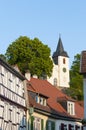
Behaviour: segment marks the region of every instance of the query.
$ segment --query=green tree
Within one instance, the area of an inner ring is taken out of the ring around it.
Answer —
[[[0,58],[4,60],[5,62],[6,60],[6,58],[4,54],[0,54]]]
[[[20,37],[10,44],[6,51],[6,55],[5,53],[8,63],[11,63],[9,64],[13,65],[17,64],[20,70],[23,74],[28,70],[29,70],[32,75],[36,74],[38,77],[48,75],[46,76],[51,76],[53,65],[52,61],[50,57],[50,48],[46,45],[43,44],[38,38],[34,38],[33,40],[25,36],[20,36]]]
[[[67,91],[68,94],[73,98],[78,100],[82,100],[83,98],[83,77],[84,76],[80,75],[80,54],[78,54],[74,56],[74,60],[71,67],[70,72],[70,87]]]

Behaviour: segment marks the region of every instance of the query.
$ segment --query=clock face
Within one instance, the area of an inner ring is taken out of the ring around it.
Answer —
[[[66,68],[64,66],[63,71],[64,72],[66,72]]]

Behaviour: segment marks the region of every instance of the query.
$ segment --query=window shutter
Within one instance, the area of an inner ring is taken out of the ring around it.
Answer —
[[[81,130],[84,130],[83,126],[82,125]]]
[[[48,121],[46,121],[46,130],[48,130]]]
[[[46,130],[49,130],[50,126],[49,128],[49,122],[51,123],[51,130],[55,130],[55,122],[51,121],[48,121],[46,123]]]
[[[81,129],[80,128],[80,126],[76,125],[75,126],[75,130]]]
[[[51,130],[55,130],[55,122],[51,122]]]
[[[71,130],[75,127],[73,125],[69,124],[69,130]]]
[[[35,117],[31,116],[31,130],[33,130],[33,124],[34,118]]]
[[[64,125],[65,124],[61,123],[61,130],[64,130]]]
[[[45,129],[44,128],[44,121],[45,120],[41,119],[41,130]]]

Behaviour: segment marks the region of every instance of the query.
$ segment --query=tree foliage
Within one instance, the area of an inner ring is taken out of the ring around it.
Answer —
[[[0,54],[0,58],[5,61],[6,61],[6,58],[4,54]]]
[[[80,100],[84,99],[83,98],[83,77],[84,76],[80,75],[80,54],[78,54],[74,56],[74,60],[71,67],[70,72],[70,88],[68,90],[69,95],[75,99]]]
[[[20,37],[10,44],[6,51],[6,55],[5,53],[8,63],[11,63],[9,64],[13,65],[17,64],[20,70],[23,74],[28,70],[29,70],[32,75],[36,74],[39,77],[45,75],[51,76],[53,65],[52,61],[50,57],[50,48],[46,45],[43,44],[38,38],[34,38],[33,40],[25,36],[20,36]]]

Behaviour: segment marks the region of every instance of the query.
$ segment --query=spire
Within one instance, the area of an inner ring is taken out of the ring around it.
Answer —
[[[66,51],[64,51],[64,49],[60,35],[59,37],[58,44],[55,52],[54,52],[52,57],[56,65],[57,63],[58,65],[58,56],[61,56],[68,57],[68,55]]]
[[[58,45],[56,51],[56,53],[58,56],[61,55],[64,50],[61,38],[59,37]]]

